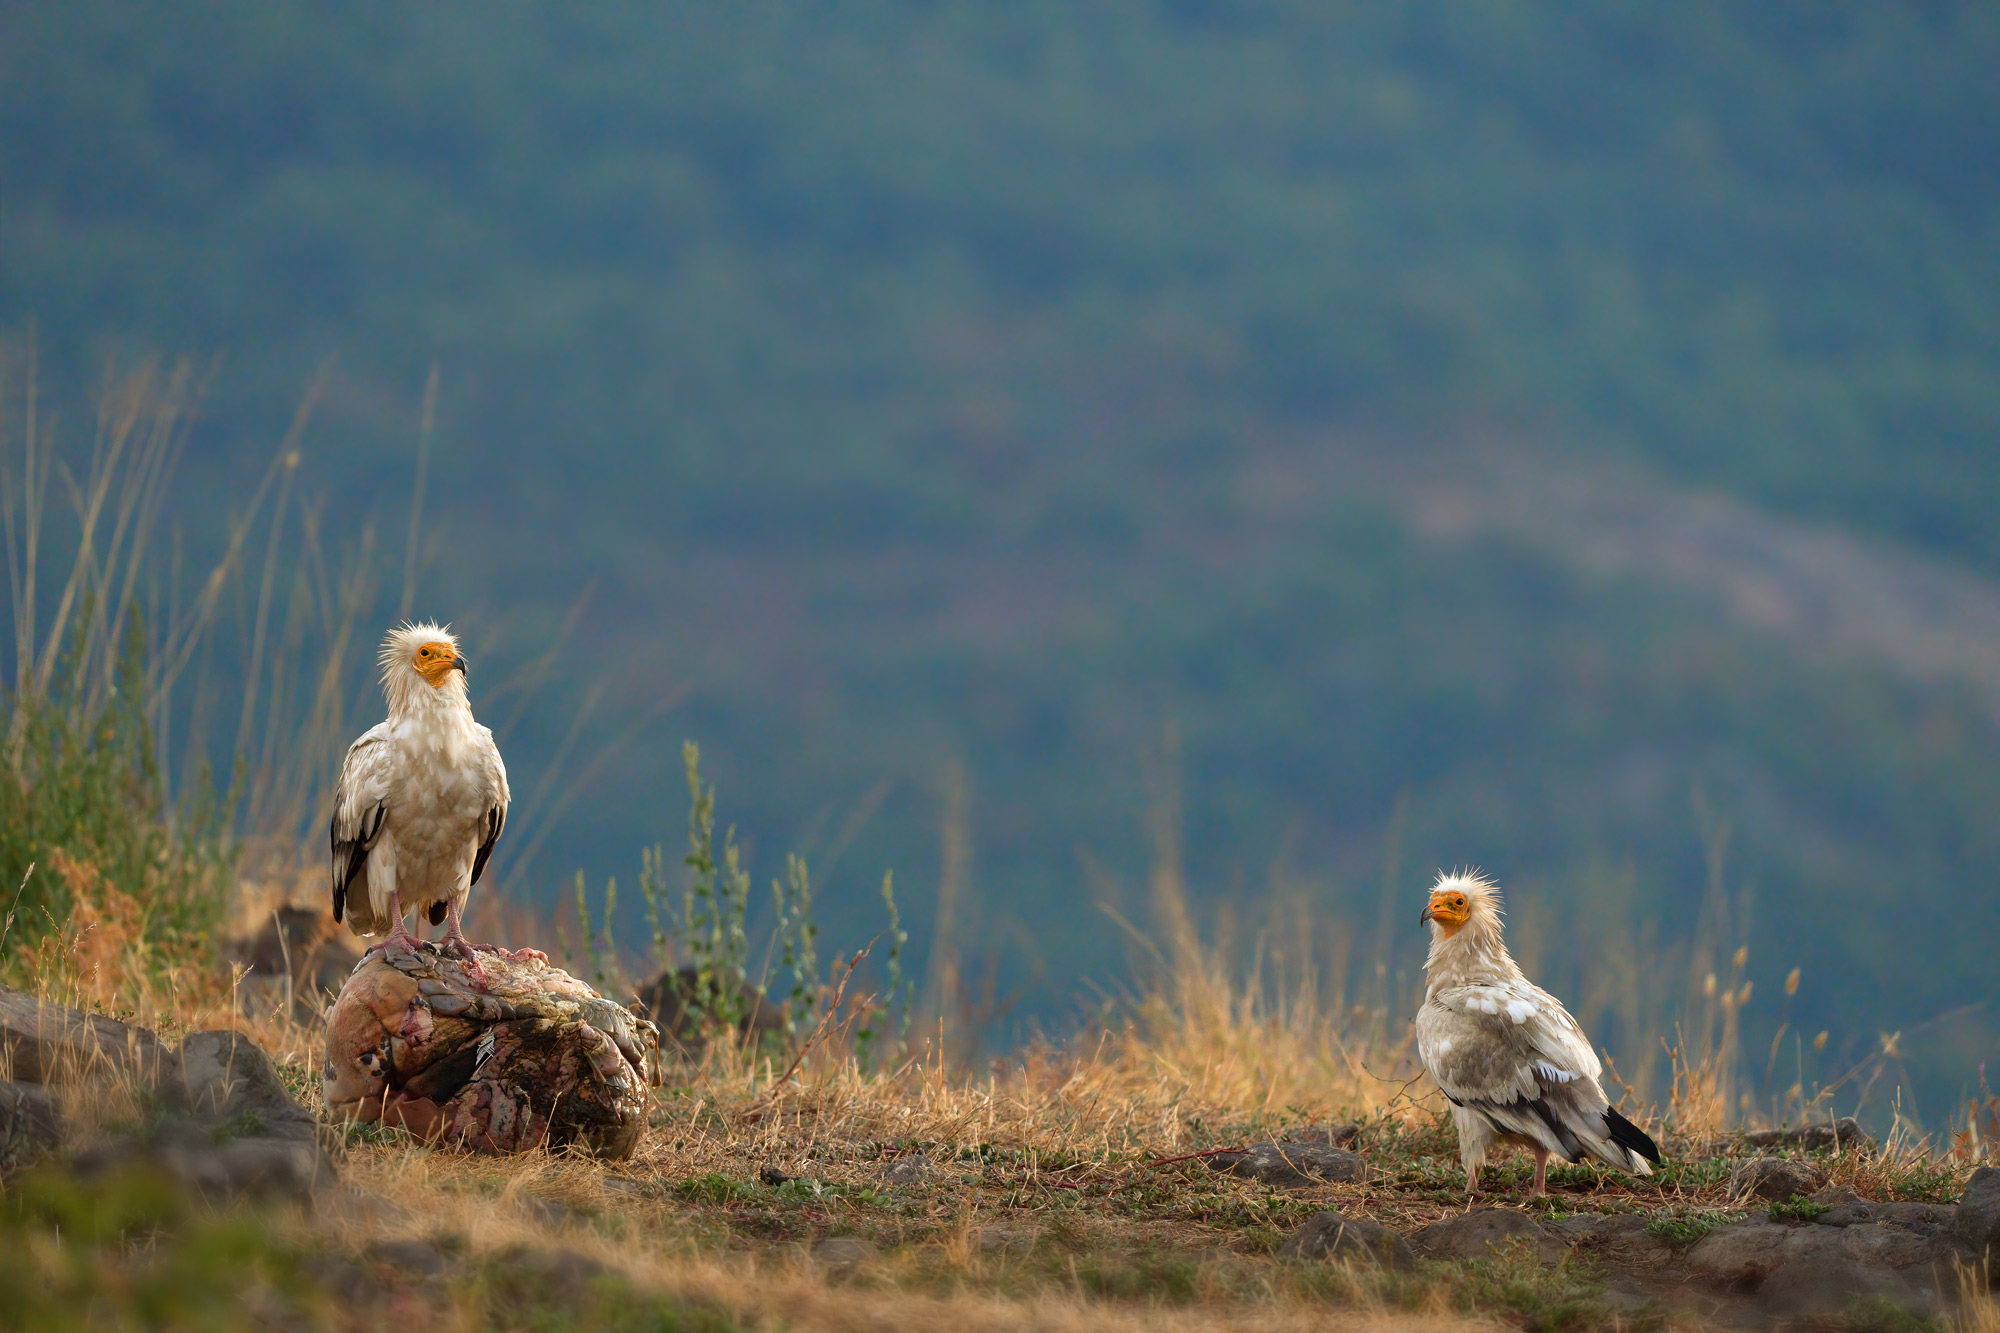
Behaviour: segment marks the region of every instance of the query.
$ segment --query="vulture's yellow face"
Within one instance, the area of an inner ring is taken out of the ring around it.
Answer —
[[[434,688],[441,688],[452,672],[465,673],[465,662],[449,642],[433,641],[419,645],[413,657],[412,664],[417,673]]]
[[[1420,922],[1436,922],[1444,935],[1449,936],[1464,926],[1471,914],[1470,902],[1467,894],[1457,889],[1439,889],[1432,893]]]

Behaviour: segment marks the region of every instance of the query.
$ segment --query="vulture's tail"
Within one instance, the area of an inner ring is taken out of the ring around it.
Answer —
[[[1635,1165],[1644,1173],[1646,1168],[1638,1162],[1641,1158],[1656,1165],[1663,1161],[1656,1142],[1641,1129],[1614,1109],[1607,1107],[1604,1113],[1604,1120],[1607,1137],[1630,1154]]]

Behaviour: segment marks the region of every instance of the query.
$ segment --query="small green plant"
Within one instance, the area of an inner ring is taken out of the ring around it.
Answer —
[[[732,1027],[743,1018],[740,983],[744,976],[749,947],[745,925],[750,887],[749,877],[742,868],[732,826],[726,830],[719,861],[714,844],[715,789],[703,782],[699,767],[699,749],[693,741],[685,741],[683,755],[690,795],[689,850],[683,861],[691,873],[681,916],[681,940],[697,976],[688,1010],[697,1022],[722,1028]]]
[[[871,1063],[881,1042],[888,1041],[886,1048],[892,1057],[901,1057],[906,1051],[909,1017],[914,1001],[914,979],[905,976],[902,961],[908,939],[894,895],[893,872],[885,872],[882,887],[882,896],[888,917],[884,986],[883,994],[870,1006],[856,1034],[856,1055],[863,1067]]]
[[[626,990],[618,965],[613,923],[617,900],[617,882],[615,877],[607,880],[601,923],[593,927],[585,876],[580,869],[574,879],[575,906],[580,928],[580,945],[587,969],[595,986],[603,993],[618,993]],[[559,929],[564,945],[568,947],[567,932]]]
[[[1772,1222],[1799,1224],[1812,1222],[1828,1211],[1828,1205],[1815,1202],[1801,1195],[1794,1194],[1789,1199],[1772,1203],[1767,1212]]]
[[[795,1036],[802,1027],[810,1028],[815,1020],[818,1001],[818,969],[816,953],[817,927],[812,916],[812,888],[808,865],[802,856],[791,854],[787,857],[787,878],[772,885],[777,922],[776,929],[781,952],[780,962],[791,977],[791,989],[783,1004],[785,1031]]]
[[[1693,1213],[1657,1217],[1648,1222],[1647,1232],[1677,1249],[1690,1248],[1718,1226],[1725,1224],[1729,1219],[1722,1214],[1711,1210],[1704,1210]]]

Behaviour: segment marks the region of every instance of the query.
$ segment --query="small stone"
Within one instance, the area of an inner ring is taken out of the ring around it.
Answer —
[[[1757,1291],[1759,1304],[1772,1314],[1787,1317],[1836,1314],[1864,1298],[1886,1303],[1910,1314],[1927,1316],[1939,1313],[1938,1277],[1952,1272],[1950,1247],[1940,1247],[1932,1238],[1870,1223],[1845,1229],[1804,1228],[1794,1231],[1783,1246],[1782,1261]]]
[[[1257,1143],[1242,1153],[1222,1154],[1208,1160],[1214,1169],[1280,1188],[1306,1188],[1328,1182],[1353,1182],[1366,1178],[1366,1161],[1356,1154],[1340,1148],[1296,1141]]]
[[[829,1279],[836,1282],[849,1280],[865,1266],[877,1260],[880,1254],[876,1246],[864,1239],[852,1236],[838,1236],[823,1239],[812,1247],[809,1257],[825,1270]]]
[[[1325,1210],[1310,1218],[1276,1251],[1279,1258],[1303,1260],[1338,1260],[1361,1261],[1392,1269],[1411,1268],[1415,1263],[1415,1255],[1409,1243],[1401,1236],[1383,1225],[1364,1219],[1350,1218],[1337,1210]]]
[[[1830,1208],[1842,1205],[1864,1203],[1862,1196],[1849,1186],[1835,1183],[1827,1185],[1811,1194],[1810,1201]]]
[[[1827,1315],[1841,1311],[1857,1300],[1874,1299],[1919,1316],[1934,1317],[1966,1250],[1947,1228],[1934,1225],[1913,1227],[1860,1221],[1846,1226],[1786,1226],[1760,1221],[1717,1228],[1688,1252],[1689,1275],[1732,1293],[1753,1293],[1766,1313],[1783,1318]]]
[[[1528,1246],[1543,1263],[1558,1262],[1569,1249],[1560,1237],[1527,1215],[1504,1208],[1482,1208],[1426,1226],[1411,1238],[1416,1251],[1427,1257],[1441,1259],[1466,1259],[1487,1258],[1513,1248]]]
[[[334,922],[325,907],[307,909],[288,905],[275,910],[256,933],[224,942],[224,958],[243,964],[249,970],[244,982],[253,985],[264,983],[282,999],[282,983],[289,977],[295,1008],[302,1014],[312,1007],[310,1002],[336,993],[359,960],[360,952],[350,933]]]
[[[1743,1200],[1754,1197],[1774,1201],[1784,1201],[1796,1196],[1808,1196],[1826,1184],[1826,1177],[1809,1163],[1764,1156],[1747,1162],[1732,1175],[1729,1190],[1732,1200]]]
[[[878,1177],[883,1183],[893,1187],[909,1187],[929,1180],[940,1174],[938,1166],[929,1158],[921,1154],[908,1154],[895,1159],[880,1170]]]
[[[164,1069],[160,1089],[168,1105],[224,1126],[234,1124],[247,1135],[294,1138],[316,1137],[313,1115],[292,1099],[267,1056],[249,1038],[227,1030],[197,1033],[185,1038],[172,1065]]]

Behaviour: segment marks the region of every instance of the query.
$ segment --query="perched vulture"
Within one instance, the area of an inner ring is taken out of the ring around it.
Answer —
[[[413,908],[447,929],[442,942],[463,957],[475,978],[481,973],[477,949],[463,935],[462,912],[471,886],[477,883],[504,827],[510,798],[505,769],[489,729],[475,721],[468,702],[465,660],[449,630],[429,623],[405,625],[390,632],[380,651],[381,681],[389,716],[352,743],[342,766],[330,830],[332,913],[360,936],[387,935],[379,946],[409,951],[417,942],[404,927],[403,914]]]
[[[1552,1152],[1575,1164],[1587,1155],[1619,1169],[1646,1176],[1661,1158],[1654,1140],[1611,1107],[1598,1081],[1602,1065],[1576,1021],[1556,999],[1527,980],[1503,944],[1499,889],[1477,874],[1440,876],[1420,920],[1431,926],[1432,938],[1426,964],[1426,994],[1415,1024],[1421,1063],[1451,1103],[1469,1192],[1474,1192],[1490,1146],[1496,1141],[1526,1148],[1535,1158],[1532,1198],[1545,1195],[1546,1162]]]

